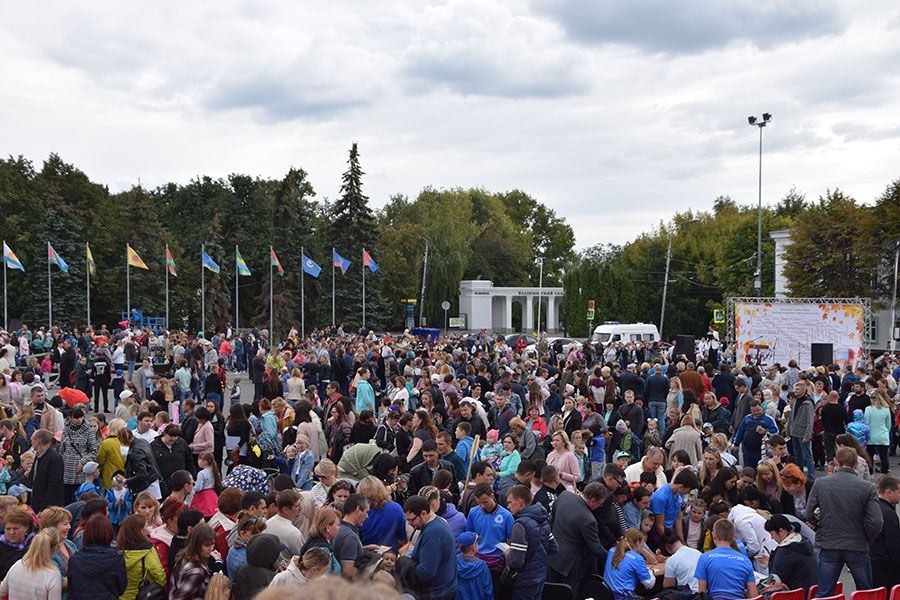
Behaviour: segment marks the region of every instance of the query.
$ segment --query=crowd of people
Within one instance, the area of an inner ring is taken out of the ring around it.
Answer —
[[[796,364],[735,368],[709,343],[686,357],[661,344],[619,343],[565,347],[542,336],[533,350],[487,332],[435,339],[328,328],[301,340],[296,331],[272,345],[265,330],[214,333],[208,337],[137,329],[0,330],[0,432],[4,461],[0,474],[0,598],[236,599],[310,597],[339,597],[364,584],[371,597],[537,599],[557,585],[568,585],[577,599],[610,592],[616,600],[699,597],[730,600],[777,590],[818,587],[818,597],[831,596],[846,564],[858,590],[900,583],[900,481],[889,474],[889,462],[900,440],[900,361],[896,355],[869,356],[854,368],[829,364],[800,370]],[[253,395],[241,393],[244,376],[252,383]]]

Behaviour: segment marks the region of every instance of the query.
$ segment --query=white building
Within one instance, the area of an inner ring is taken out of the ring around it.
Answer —
[[[546,332],[559,332],[559,316],[564,294],[563,287],[495,287],[490,280],[465,280],[460,282],[460,291],[459,304],[460,316],[466,318],[466,328],[470,330],[488,329],[497,332],[512,332],[513,305],[519,303],[522,313],[522,328],[526,333],[535,330],[536,308],[539,301],[541,302],[541,320],[546,322]]]

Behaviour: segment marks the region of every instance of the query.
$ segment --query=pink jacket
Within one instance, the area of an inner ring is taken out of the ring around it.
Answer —
[[[212,452],[214,449],[214,429],[210,422],[207,422],[199,426],[195,434],[193,442],[189,445],[194,455],[198,455],[204,452]]]
[[[578,460],[572,451],[565,451],[559,454],[554,450],[549,453],[546,458],[547,464],[555,466],[558,470],[561,482],[569,491],[575,490],[575,483],[581,479],[581,474]]]

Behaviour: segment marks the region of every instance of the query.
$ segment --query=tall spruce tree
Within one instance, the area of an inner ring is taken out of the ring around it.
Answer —
[[[375,249],[377,238],[376,219],[362,190],[362,177],[364,173],[360,165],[357,143],[353,143],[350,150],[347,170],[342,177],[341,196],[334,204],[330,238],[334,245],[342,255],[352,261],[353,265],[346,275],[338,275],[335,284],[336,321],[357,328],[362,322],[362,280],[363,274],[362,253],[365,248],[378,261]],[[374,327],[384,319],[385,308],[378,282],[378,275],[366,271],[367,326]],[[326,264],[331,264],[330,257]]]

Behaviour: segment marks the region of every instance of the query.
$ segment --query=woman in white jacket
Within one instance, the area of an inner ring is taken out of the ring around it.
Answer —
[[[62,592],[62,576],[52,560],[53,550],[59,546],[59,535],[56,528],[48,528],[40,531],[31,542],[28,550],[22,558],[12,565],[6,577],[0,585],[0,597],[15,599],[20,598],[27,598],[35,600],[60,600]]]
[[[275,575],[269,585],[270,588],[279,586],[304,587],[314,580],[326,575],[331,565],[331,557],[326,551],[318,547],[312,547],[301,556],[294,556],[285,570]]]

